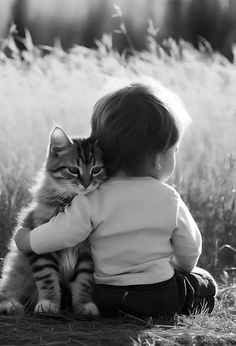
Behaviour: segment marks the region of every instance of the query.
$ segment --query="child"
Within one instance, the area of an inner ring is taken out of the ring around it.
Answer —
[[[23,228],[16,233],[15,241],[21,251],[33,251],[39,254],[50,252],[73,246],[89,237],[95,268],[95,279],[94,300],[102,314],[115,314],[119,311],[137,316],[172,317],[177,313],[187,314],[203,307],[212,312],[217,287],[214,280],[208,272],[195,267],[201,252],[201,234],[187,207],[175,189],[165,183],[171,176],[175,168],[176,156],[184,128],[189,120],[188,115],[178,99],[169,91],[161,87],[154,91],[142,84],[135,83],[108,94],[96,103],[92,118],[92,137],[96,139],[104,155],[104,161],[110,178],[96,190],[84,196],[76,196],[71,205],[46,224],[40,226],[31,231]]]

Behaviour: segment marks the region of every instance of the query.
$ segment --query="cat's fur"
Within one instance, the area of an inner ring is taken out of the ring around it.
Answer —
[[[48,254],[38,255],[32,253],[25,255],[18,250],[12,238],[9,247],[9,251],[4,261],[0,286],[0,312],[9,313],[13,311],[22,310],[30,301],[34,306],[34,312],[59,312],[61,307],[61,290],[63,285],[69,286],[73,311],[77,313],[98,315],[98,309],[92,301],[93,269],[93,263],[90,252],[88,239],[75,247]],[[32,202],[21,214],[17,228],[24,227],[32,229],[48,221],[59,212],[64,210],[65,206],[70,203],[76,194],[86,194],[95,189],[106,179],[106,175],[100,150],[91,139],[70,139],[61,128],[57,127],[51,133],[49,147],[45,165],[38,182],[32,191]]]

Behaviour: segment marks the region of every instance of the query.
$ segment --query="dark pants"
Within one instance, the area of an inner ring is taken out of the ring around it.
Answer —
[[[196,268],[192,273],[182,273],[176,270],[174,276],[170,279],[160,283],[144,285],[121,286],[105,285],[95,285],[94,294],[94,300],[100,311],[101,315],[116,315],[120,312],[135,316],[141,316],[163,318],[171,318],[176,314],[183,314],[198,313],[203,309],[209,312],[213,311],[217,286],[211,275],[206,271],[200,268]]]

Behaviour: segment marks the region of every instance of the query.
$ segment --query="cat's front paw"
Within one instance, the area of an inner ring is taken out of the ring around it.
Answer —
[[[7,300],[3,300],[0,304],[0,313],[11,314],[19,313],[19,314],[24,312],[24,306],[20,303],[14,299],[9,300],[5,299]]]
[[[91,302],[81,305],[77,305],[74,309],[75,312],[81,314],[85,316],[96,318],[99,316],[99,311],[95,303]]]
[[[52,302],[51,301],[46,299],[43,299],[39,301],[35,307],[34,310],[35,313],[58,313],[60,311],[60,307],[59,304]]]

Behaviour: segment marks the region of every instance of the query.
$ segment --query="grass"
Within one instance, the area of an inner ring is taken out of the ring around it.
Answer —
[[[6,316],[0,315],[0,335],[1,345],[90,345],[114,345],[118,346],[131,345],[135,346],[182,345],[190,346],[193,345],[220,345],[224,346],[236,344],[236,336],[235,332],[236,322],[236,310],[224,308],[219,303],[211,317],[204,312],[198,315],[193,315],[189,317],[180,316],[176,317],[175,323],[164,324],[154,320],[145,320],[137,319],[131,316],[122,316],[117,319],[103,319],[95,321],[86,321],[73,315],[66,313],[58,315],[43,314],[18,316]]]
[[[12,53],[13,58],[7,58],[3,52],[3,45],[0,54],[0,119],[1,125],[0,148],[0,258],[5,255],[8,241],[19,209],[29,201],[28,189],[33,182],[33,177],[44,161],[49,134],[54,124],[60,124],[69,134],[76,133],[85,136],[89,133],[89,123],[93,105],[101,94],[101,90],[108,84],[117,84],[117,77],[129,80],[148,76],[163,83],[182,97],[193,119],[193,124],[186,133],[181,146],[175,175],[171,183],[175,185],[187,203],[198,224],[203,236],[203,253],[199,264],[206,268],[211,268],[219,261],[217,249],[226,243],[236,247],[235,226],[236,222],[235,195],[235,181],[236,176],[235,161],[236,137],[235,133],[236,117],[235,95],[236,85],[236,65],[228,62],[222,57],[204,50],[198,52],[185,42],[181,42],[179,48],[172,42],[168,42],[170,54],[166,54],[160,47],[152,46],[150,52],[136,53],[127,60],[117,55],[111,48],[110,38],[105,36],[97,51],[90,50],[83,47],[75,47],[67,54],[58,47],[51,48],[43,47],[50,54],[42,55],[39,49],[33,46],[29,36],[26,40],[27,49],[21,58],[10,37],[4,43]],[[116,320],[82,321],[73,316],[66,314],[55,316],[0,316],[0,341],[1,345],[126,345],[236,345],[235,296],[235,286],[230,286],[228,281],[226,287],[222,288],[217,308],[210,317],[205,313],[187,318],[179,316],[173,326],[161,327],[156,321],[139,321],[131,317],[123,317]]]

